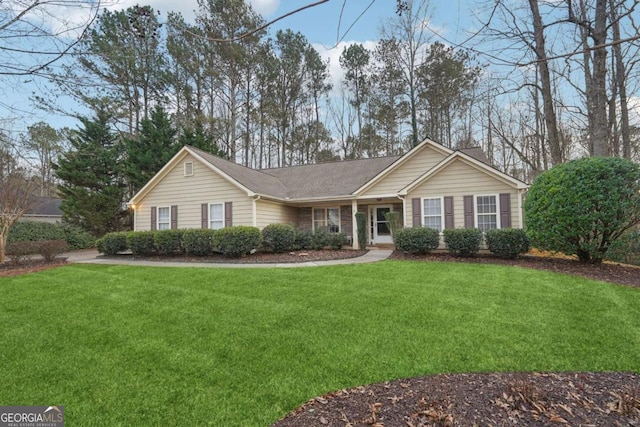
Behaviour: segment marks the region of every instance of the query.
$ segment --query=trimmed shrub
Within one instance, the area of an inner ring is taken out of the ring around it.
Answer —
[[[268,251],[276,253],[280,253],[293,250],[296,242],[296,233],[293,226],[286,224],[271,224],[264,227],[262,231],[262,247]]]
[[[358,242],[360,250],[365,250],[367,242],[366,243],[367,238],[366,221],[366,214],[363,212],[357,212],[355,215],[357,227]]]
[[[346,244],[348,240],[346,235],[341,232],[336,233],[329,233],[327,237],[327,245],[330,249],[335,250],[340,250]]]
[[[173,229],[168,229],[166,230],[160,230],[155,232],[154,241],[155,248],[158,254],[163,255],[184,254],[183,243],[183,230]]]
[[[19,221],[14,223],[7,237],[7,243],[27,241],[56,240],[65,240],[65,233],[60,224],[31,221]]]
[[[93,248],[95,244],[95,239],[89,233],[78,227],[70,224],[48,223],[33,221],[17,221],[12,227],[7,238],[7,243],[21,242],[26,241],[61,240],[66,241],[70,250]]]
[[[115,232],[113,233],[109,233],[104,236],[96,241],[96,247],[99,252],[106,255],[114,255],[128,250],[127,239],[129,232]]]
[[[224,228],[217,230],[214,236],[214,243],[222,254],[228,257],[240,257],[247,254],[256,249],[260,246],[262,236],[260,231],[257,227],[245,226],[235,226]]]
[[[395,239],[397,234],[403,228],[402,217],[401,213],[392,211],[385,213],[385,220],[388,221],[389,226],[392,238],[395,244]]]
[[[65,236],[65,240],[68,245],[70,250],[87,249],[95,247],[96,240],[92,235],[85,231],[81,228],[71,224],[62,224],[60,225]]]
[[[312,242],[311,245],[311,249],[316,250],[321,250],[328,246],[329,242],[329,234],[322,230],[316,230],[313,234]]]
[[[7,255],[13,264],[18,265],[30,260],[31,256],[38,253],[38,246],[39,242],[25,241],[21,242],[15,242],[8,244],[6,249]]]
[[[134,256],[146,256],[155,254],[156,251],[155,246],[155,237],[156,231],[140,231],[138,232],[129,232],[127,235],[127,245],[129,249],[130,249]]]
[[[538,176],[529,190],[525,204],[525,220],[528,234],[534,247],[545,250],[577,256],[582,262],[600,263],[613,242],[640,221],[640,166],[626,159],[594,157],[571,161],[554,167]]]
[[[475,228],[461,228],[457,229],[446,229],[443,231],[444,239],[447,249],[452,256],[470,257],[474,256],[478,253],[482,239],[482,231]]]
[[[493,229],[485,232],[485,237],[488,249],[495,255],[501,258],[514,259],[530,250],[530,242],[524,230],[520,229]]]
[[[636,265],[640,265],[640,231],[632,231],[624,234],[610,245],[606,254],[606,259],[617,262]]]
[[[52,262],[60,255],[68,250],[68,244],[63,240],[48,240],[46,241],[41,241],[37,242],[38,246],[38,253],[48,262]]]
[[[216,230],[206,229],[189,229],[184,231],[183,236],[183,246],[186,253],[191,255],[200,256],[210,256],[213,252],[213,247],[212,240]]]
[[[312,230],[306,229],[298,229],[295,233],[295,240],[293,250],[306,250],[311,248],[313,243],[313,234]]]
[[[440,236],[438,231],[432,228],[418,227],[411,228],[399,229],[394,239],[396,248],[404,252],[411,253],[426,254],[438,248],[440,243]]]

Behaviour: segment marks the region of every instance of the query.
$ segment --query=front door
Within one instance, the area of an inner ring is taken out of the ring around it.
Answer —
[[[390,205],[380,206],[373,206],[371,210],[371,223],[372,231],[371,233],[373,244],[389,244],[393,243],[389,223],[385,216],[386,213],[391,212],[392,209]]]

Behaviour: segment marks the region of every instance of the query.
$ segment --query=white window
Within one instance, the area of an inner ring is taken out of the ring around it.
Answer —
[[[493,195],[487,196],[476,196],[476,220],[477,228],[484,232],[493,229],[499,228],[497,210],[498,210],[497,201],[497,196]]]
[[[436,198],[423,198],[423,226],[437,230],[442,233],[443,227],[443,199],[440,197]]]
[[[158,207],[157,222],[157,229],[160,230],[170,229],[170,207]]]
[[[322,230],[330,232],[340,232],[340,208],[313,208],[313,226],[314,230]]]
[[[184,176],[193,176],[194,172],[193,171],[193,162],[185,162],[184,165]]]
[[[210,204],[209,209],[209,228],[214,230],[224,228],[224,204],[219,203],[217,204]]]

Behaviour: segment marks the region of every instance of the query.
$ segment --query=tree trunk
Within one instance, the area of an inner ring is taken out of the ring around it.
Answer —
[[[612,0],[610,2],[611,19],[613,34],[613,53],[615,61],[615,75],[614,84],[617,88],[620,104],[620,119],[619,123],[622,142],[622,157],[629,159],[631,158],[631,140],[629,122],[628,102],[626,88],[626,76],[625,63],[623,58],[621,44],[617,43],[620,39],[620,27],[619,20],[616,8],[616,2]]]
[[[593,63],[592,85],[591,89],[593,93],[593,113],[594,125],[591,130],[594,150],[593,155],[597,157],[605,157],[609,155],[607,124],[607,104],[606,81],[606,63],[607,51],[605,46],[607,31],[607,15],[606,10],[607,0],[596,0],[595,22],[592,37],[595,46],[594,50]]]
[[[538,6],[537,0],[528,0],[532,14],[534,31],[535,51],[541,86],[541,91],[543,102],[543,109],[545,117],[545,121],[551,154],[552,164],[560,164],[564,161],[559,137],[556,114],[554,109],[553,94],[551,87],[551,82],[545,43],[544,28]]]

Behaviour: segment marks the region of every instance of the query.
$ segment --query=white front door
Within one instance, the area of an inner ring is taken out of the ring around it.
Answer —
[[[393,243],[389,223],[385,217],[385,214],[392,211],[392,207],[389,205],[380,205],[376,206],[373,206],[370,211],[372,244],[389,244]]]

